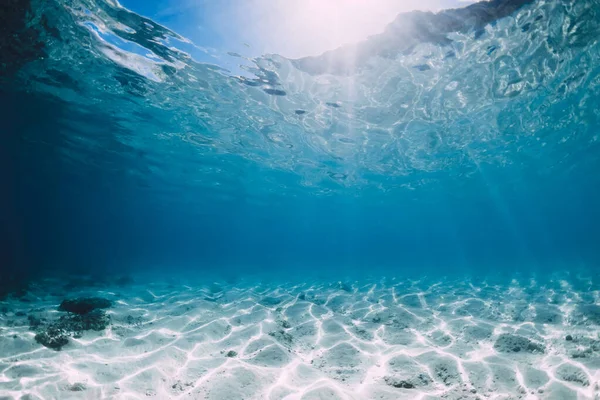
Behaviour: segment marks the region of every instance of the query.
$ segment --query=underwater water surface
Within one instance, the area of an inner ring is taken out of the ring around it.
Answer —
[[[495,0],[437,12],[404,12],[373,37],[314,56],[290,58],[275,54],[256,55],[206,47],[111,0],[8,0],[0,16],[0,148],[2,264],[0,278],[0,399],[111,398],[284,399],[598,399],[600,372],[600,2],[595,0]]]

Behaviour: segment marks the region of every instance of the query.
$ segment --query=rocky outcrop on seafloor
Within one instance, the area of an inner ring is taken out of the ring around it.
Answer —
[[[69,337],[78,338],[82,336],[84,331],[101,331],[110,325],[110,318],[103,309],[111,307],[112,303],[109,300],[101,298],[81,298],[63,301],[57,310],[67,312],[67,315],[61,315],[57,320],[51,321],[44,318],[39,318],[34,315],[29,315],[30,329],[36,332],[35,338],[36,342],[48,348],[59,351],[69,343]]]
[[[516,352],[537,353],[544,353],[544,346],[532,341],[529,339],[522,336],[510,334],[501,334],[497,339],[493,347],[498,351],[504,353]]]
[[[103,298],[95,297],[91,297],[87,298],[81,298],[64,300],[59,307],[59,311],[63,311],[73,313],[80,315],[87,314],[95,310],[102,309],[110,308],[113,304],[108,300]]]

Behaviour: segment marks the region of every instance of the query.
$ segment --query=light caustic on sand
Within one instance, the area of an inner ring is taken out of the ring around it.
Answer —
[[[27,316],[49,320],[57,318],[61,293],[47,294],[52,281],[36,286],[24,298],[4,301],[0,332],[0,393],[8,399],[93,398],[137,399],[146,398],[172,399],[183,398],[223,400],[238,399],[535,399],[599,399],[600,359],[600,293],[581,279],[574,285],[558,278],[541,285],[532,280],[501,285],[481,282],[416,282],[391,280],[374,282],[287,285],[213,284],[208,285],[148,284],[123,287],[81,288],[81,295],[98,295],[113,300],[110,326],[103,331],[85,331],[57,352],[37,344]]]

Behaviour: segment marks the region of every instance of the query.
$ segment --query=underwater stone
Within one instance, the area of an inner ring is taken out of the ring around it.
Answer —
[[[226,357],[232,358],[237,356],[237,352],[232,350],[231,350],[226,353]]]
[[[82,383],[78,382],[74,383],[74,384],[67,386],[67,390],[70,391],[77,392],[84,391],[86,390],[86,386]]]
[[[172,389],[182,392],[186,390],[187,387],[189,387],[193,386],[193,382],[186,382],[184,383],[179,380],[171,386]]]
[[[89,330],[100,331],[105,329],[110,323],[110,318],[103,310],[95,310],[82,315],[77,314],[63,315],[56,321],[46,326],[44,322],[34,317],[30,316],[30,329],[37,331],[35,338],[36,341],[44,346],[58,351],[69,342],[69,337],[81,337],[83,332]]]
[[[45,331],[39,333],[35,335],[35,341],[40,344],[46,347],[57,351],[61,350],[63,346],[68,345],[69,341],[67,333],[57,328],[50,328]]]
[[[562,364],[556,371],[556,375],[561,379],[565,381],[575,383],[585,387],[589,386],[590,382],[586,373],[578,367],[574,365],[570,364]]]
[[[66,329],[73,332],[80,332],[88,330],[100,331],[105,329],[110,324],[110,319],[103,310],[95,310],[84,315],[63,316],[60,318],[58,323],[62,325]]]
[[[429,385],[433,382],[430,377],[423,373],[421,373],[416,376],[412,378],[408,379],[401,379],[396,377],[390,376],[384,377],[384,380],[387,385],[397,388],[412,389]]]
[[[88,298],[82,298],[69,300],[65,300],[61,303],[59,307],[59,311],[64,311],[73,313],[81,315],[86,314],[92,311],[98,309],[102,309],[109,308],[113,305],[111,301],[103,298],[93,297]]]
[[[516,335],[508,334],[501,334],[495,342],[494,347],[497,351],[506,353],[515,352],[542,353],[544,353],[544,347],[524,337]]]

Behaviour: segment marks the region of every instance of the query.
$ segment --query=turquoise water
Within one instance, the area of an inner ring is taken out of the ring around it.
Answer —
[[[14,1],[5,26],[19,33],[3,39],[2,71],[3,171],[7,196],[2,199],[10,263],[35,275],[41,271],[182,271],[239,275],[251,273],[347,276],[434,273],[538,273],[550,270],[596,270],[599,259],[599,87],[598,1],[496,1],[438,13],[415,12],[401,15],[377,36],[317,56],[291,60],[278,55],[252,56],[202,48],[165,27],[108,1]]]

